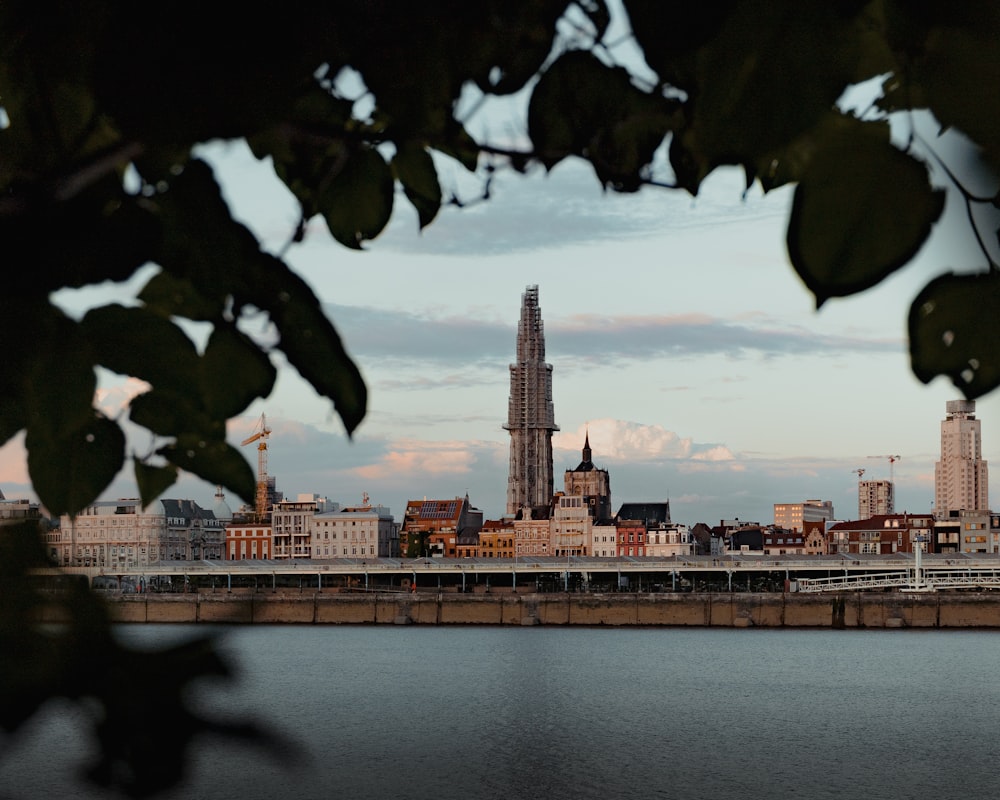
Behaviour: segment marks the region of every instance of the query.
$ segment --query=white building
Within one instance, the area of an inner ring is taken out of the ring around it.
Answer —
[[[647,556],[661,557],[682,556],[689,556],[694,554],[694,541],[688,526],[680,523],[662,523],[655,525],[647,526],[646,533],[645,551]]]
[[[617,527],[613,524],[598,524],[591,527],[591,556],[613,558],[617,556]]]
[[[59,563],[66,566],[85,566],[128,569],[149,565],[158,561],[216,559],[223,558],[224,527],[211,511],[204,510],[191,500],[156,500],[144,509],[137,498],[111,501],[99,501],[83,509],[76,517],[61,516],[59,541],[51,541],[50,546]]]
[[[975,416],[975,402],[961,400],[946,402],[946,419],[941,422],[941,456],[935,467],[935,516],[942,518],[955,511],[985,511],[989,509],[988,494],[988,464],[982,458],[981,423]]]
[[[311,519],[311,553],[313,559],[340,558],[362,558],[389,557],[397,555],[398,545],[398,529],[388,508],[383,506],[364,506],[314,514]]]
[[[311,522],[316,512],[316,501],[312,499],[300,501],[282,500],[272,506],[271,524],[273,538],[272,559],[299,559],[311,557],[310,540]]]
[[[580,495],[567,496],[560,493],[556,495],[551,523],[551,539],[550,554],[556,556],[584,556],[591,555],[592,537],[592,519],[587,498]]]

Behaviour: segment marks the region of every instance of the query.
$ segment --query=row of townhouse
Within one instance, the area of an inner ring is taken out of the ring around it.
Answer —
[[[250,521],[230,523],[225,530],[225,556],[228,560],[361,558],[394,557],[399,553],[399,529],[387,507],[367,505],[323,511],[321,502],[301,499],[296,501],[284,500],[274,504],[269,522]]]
[[[902,514],[877,515],[865,520],[837,523],[828,530],[829,553],[876,554],[912,553],[918,548],[924,552],[947,554],[972,553],[1000,553],[1000,516],[987,511],[955,511],[942,518],[936,518],[930,515]]]
[[[58,528],[47,533],[47,546],[50,558],[59,565],[106,568],[110,570],[142,567],[161,561],[176,560],[185,561],[222,559],[226,519],[190,500],[160,499],[143,508],[140,500],[134,498],[95,502],[75,516],[63,515]]]
[[[837,522],[817,520],[802,523],[802,529],[724,520],[712,530],[711,554],[754,553],[777,556],[792,555],[855,554],[888,555],[899,553],[912,553],[919,548],[922,552],[939,553],[1000,553],[1000,516],[983,511],[956,511],[941,519],[928,514],[882,514],[859,520]]]
[[[491,559],[542,556],[567,557],[573,556],[617,557],[693,555],[694,539],[687,526],[670,522],[669,503],[624,503],[615,518],[602,520],[593,513],[595,506],[587,496],[556,493],[547,516],[539,514],[538,510],[518,517],[484,521],[478,531],[467,528],[456,534],[457,519],[450,519],[438,530],[426,531],[426,546],[421,555]],[[404,520],[401,541],[407,537],[408,520]]]

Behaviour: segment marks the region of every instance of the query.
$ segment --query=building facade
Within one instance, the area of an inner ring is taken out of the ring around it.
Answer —
[[[592,450],[589,443],[589,433],[588,431],[582,451],[582,460],[574,470],[566,470],[564,474],[564,490],[566,495],[583,496],[593,518],[597,521],[605,522],[612,518],[612,506],[609,474],[607,470],[596,467],[592,460]]]
[[[559,428],[555,425],[552,395],[552,367],[545,362],[544,330],[538,300],[538,286],[529,286],[523,295],[516,345],[516,362],[510,365],[510,390],[507,423],[503,426],[511,433],[507,499],[507,515],[525,515],[524,509],[548,508],[554,494],[551,434]]]
[[[805,522],[829,521],[834,519],[833,501],[813,500],[805,501],[801,503],[788,503],[774,504],[774,526],[791,530],[803,532]]]
[[[226,560],[267,560],[273,558],[273,535],[270,523],[249,521],[232,523],[226,526],[225,534],[226,540]]]
[[[312,559],[394,557],[398,555],[398,532],[389,508],[382,506],[365,506],[315,513],[310,519],[310,549]]]
[[[926,553],[932,549],[933,518],[928,515],[894,514],[890,515],[878,515],[862,520],[842,522],[832,525],[828,531],[831,552],[843,554],[874,555],[889,555],[897,553],[912,553],[917,548]]]
[[[271,507],[271,529],[274,539],[270,558],[312,558],[312,546],[309,540],[313,517],[316,513],[316,502],[309,500],[301,501],[295,500],[280,500]]]
[[[408,501],[399,535],[399,555],[403,557],[457,557],[458,539],[470,533],[478,533],[483,527],[483,512],[471,506],[468,496],[445,500],[412,500]]]
[[[988,491],[988,464],[982,458],[981,423],[975,416],[975,401],[958,400],[946,402],[946,419],[941,422],[941,456],[935,467],[935,515],[941,519],[954,511],[985,511],[989,510]]]
[[[894,514],[894,489],[892,480],[859,480],[858,489],[859,506],[858,511],[858,519],[866,519],[878,515]]]
[[[513,521],[513,525],[515,540],[515,551],[517,556],[550,556],[551,530],[551,522],[547,514],[538,519],[528,518],[519,518]]]
[[[555,499],[551,522],[551,533],[550,554],[558,557],[591,555],[593,519],[588,505],[582,496],[568,496],[560,493]]]
[[[223,558],[224,524],[210,511],[189,500],[158,499],[144,508],[138,498],[95,502],[73,517],[61,516],[59,536],[50,538],[47,547],[60,565],[128,569],[142,567],[161,561],[219,559]]]

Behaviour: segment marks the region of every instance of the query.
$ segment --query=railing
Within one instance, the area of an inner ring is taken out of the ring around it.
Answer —
[[[907,589],[917,591],[932,591],[951,588],[982,588],[987,589],[1000,588],[1000,569],[975,569],[935,568],[923,568],[918,576],[915,570],[886,573],[853,575],[825,578],[802,578],[798,580],[798,588],[799,592],[814,593],[837,591],[860,591],[876,589]]]

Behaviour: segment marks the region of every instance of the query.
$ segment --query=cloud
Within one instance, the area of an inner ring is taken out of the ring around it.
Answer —
[[[116,418],[124,412],[134,398],[150,390],[151,386],[146,382],[133,377],[123,377],[109,372],[101,371],[101,385],[95,393],[95,404],[107,417]]]
[[[393,443],[392,448],[376,463],[354,468],[346,472],[357,477],[370,480],[383,480],[405,474],[412,476],[425,475],[435,476],[446,475],[463,475],[469,473],[475,459],[467,442],[429,442],[411,439],[402,439]]]
[[[706,462],[731,462],[736,458],[727,447],[717,444],[698,444],[660,426],[607,418],[589,421],[574,431],[560,431],[553,435],[553,447],[565,451],[581,450],[585,436],[589,437],[595,463],[606,461],[612,463],[671,460]]]
[[[704,314],[606,315],[589,314],[545,320],[546,342],[550,360],[566,370],[581,364],[613,366],[656,358],[720,355],[731,358],[845,354],[897,353],[904,349],[903,340],[829,334],[784,324],[760,314],[737,320]],[[433,313],[328,304],[324,307],[345,340],[351,342],[353,354],[370,367],[378,360],[391,367],[422,370],[419,378],[404,378],[395,373],[389,385],[408,384],[418,389],[471,381],[491,384],[491,379],[476,374],[427,372],[427,364],[459,366],[496,376],[506,374],[505,366],[515,354],[516,321],[503,322],[456,315],[436,317]]]

